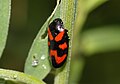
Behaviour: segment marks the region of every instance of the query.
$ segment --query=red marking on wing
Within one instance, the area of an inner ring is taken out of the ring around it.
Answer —
[[[60,32],[55,38],[55,42],[56,40],[57,42],[61,40],[62,40],[63,34],[64,36],[64,31]]]
[[[53,40],[53,37],[51,33],[49,27],[48,30],[48,35],[50,40]]]
[[[60,48],[63,50],[67,48],[67,43],[65,41],[64,43],[59,45],[59,49]]]
[[[62,56],[61,57],[57,56],[57,50],[50,50],[50,56],[54,56],[57,64],[61,64],[59,63],[63,62],[67,55],[65,54]]]

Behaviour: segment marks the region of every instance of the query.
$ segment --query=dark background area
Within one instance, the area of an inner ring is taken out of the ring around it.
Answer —
[[[9,32],[5,50],[4,49],[3,55],[0,61],[0,67],[14,70],[23,71],[24,67],[25,60],[27,56],[32,43],[38,32],[41,26],[42,26],[53,10],[55,6],[55,0],[12,0],[12,8]],[[82,79],[80,80],[80,84],[120,84],[120,66],[119,68],[120,62],[120,53],[119,51],[115,51],[113,52],[99,53],[89,57],[85,57],[85,66],[82,75]],[[83,32],[91,28],[91,29],[97,27],[97,26],[110,25],[119,25],[120,23],[120,1],[118,0],[109,0],[109,1],[96,9],[89,14],[85,24],[82,31]]]

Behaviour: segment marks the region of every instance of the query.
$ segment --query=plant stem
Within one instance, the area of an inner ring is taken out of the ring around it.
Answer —
[[[73,28],[75,19],[75,13],[76,7],[75,9],[76,5],[77,4],[75,4],[77,0],[62,0],[60,4],[60,16],[64,23],[65,28],[68,29],[69,38],[70,38],[69,46],[69,50],[68,54],[69,52],[66,64],[63,70],[56,75],[55,79],[55,83],[53,84],[68,84],[69,83],[69,79],[70,65],[71,57],[72,43]]]

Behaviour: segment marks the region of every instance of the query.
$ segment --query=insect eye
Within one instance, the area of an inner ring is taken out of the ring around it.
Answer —
[[[58,31],[60,32],[64,31],[64,28],[62,26],[58,25],[57,28]]]

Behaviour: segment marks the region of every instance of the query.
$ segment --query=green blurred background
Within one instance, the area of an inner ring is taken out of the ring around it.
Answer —
[[[3,55],[0,61],[0,67],[10,69],[21,71],[23,71],[25,60],[26,58],[32,43],[40,28],[46,20],[49,17],[55,6],[56,2],[55,0],[12,0],[12,8],[11,19],[8,37],[6,47],[3,53]],[[88,54],[85,52],[82,53],[84,56],[85,64],[80,81],[78,82],[81,84],[120,84],[120,66],[119,68],[120,60],[120,47],[119,49],[111,51],[104,52],[100,52],[89,54]],[[116,25],[119,27],[120,27],[120,1],[118,0],[109,0],[109,1],[102,5],[97,8],[89,14],[87,19],[84,25],[82,30],[78,36],[79,38],[79,36],[82,38],[83,33],[89,30],[104,26],[109,25],[111,26]],[[82,52],[78,52],[78,55],[81,55],[81,53]]]

